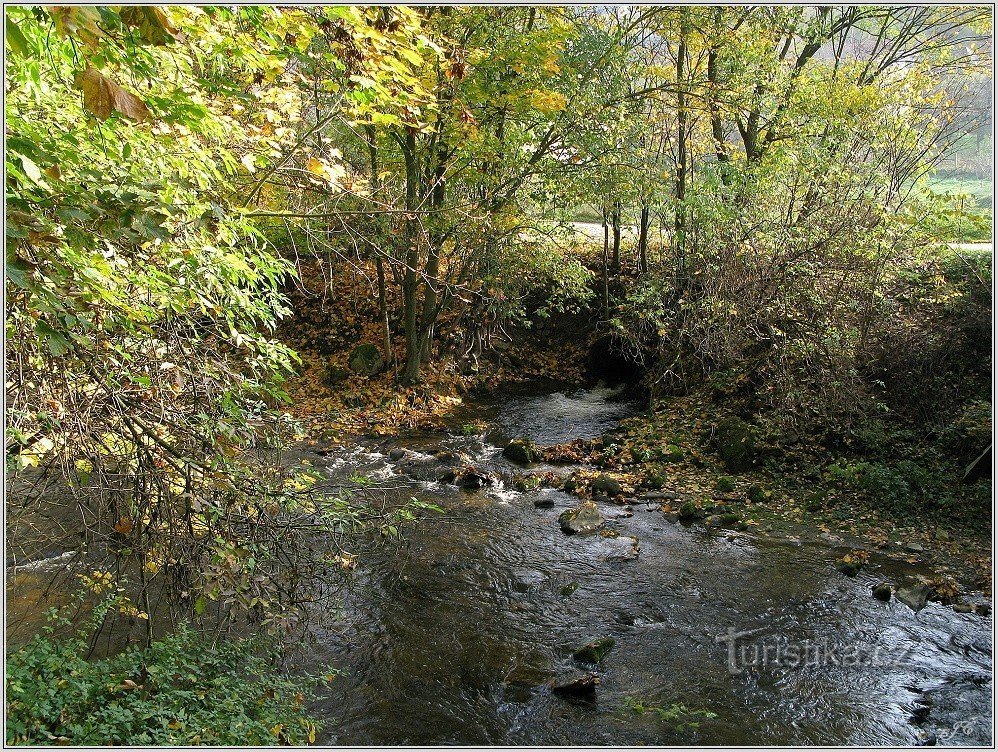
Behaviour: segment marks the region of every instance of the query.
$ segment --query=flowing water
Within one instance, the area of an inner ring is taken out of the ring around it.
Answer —
[[[747,534],[670,524],[654,504],[634,503],[631,518],[609,503],[600,509],[619,538],[566,535],[559,530],[557,515],[579,499],[551,489],[526,494],[509,490],[510,479],[521,470],[502,458],[499,447],[512,436],[528,436],[542,444],[600,435],[634,408],[614,390],[601,390],[500,398],[465,406],[453,423],[483,417],[491,427],[479,435],[412,435],[327,456],[316,462],[333,477],[365,473],[395,484],[399,497],[415,496],[445,509],[411,529],[402,551],[375,550],[363,558],[336,627],[321,632],[305,663],[311,671],[328,664],[347,672],[329,685],[314,711],[325,720],[324,744],[391,745],[901,744],[990,744],[992,739],[993,619],[931,603],[918,614],[899,602],[883,603],[870,597],[871,586],[882,579],[899,581],[907,565],[877,558],[855,579],[834,570],[834,548],[767,541]],[[440,465],[428,452],[443,449],[465,453],[477,467],[506,480],[481,490],[466,491],[431,480]],[[553,693],[551,686],[592,671],[602,680],[594,697],[570,700]],[[615,645],[599,666],[578,665],[570,654],[581,644],[601,636],[613,636]],[[640,539],[640,553],[632,559],[630,535]],[[407,448],[404,458],[389,460],[389,449]],[[553,508],[534,507],[540,496],[551,497]]]
[[[312,711],[325,721],[321,743],[347,745],[757,745],[826,744],[901,745],[924,743],[990,745],[992,741],[993,619],[930,603],[917,614],[895,599],[885,604],[871,597],[871,586],[883,578],[896,583],[911,573],[909,565],[877,557],[854,579],[836,572],[834,548],[669,523],[655,503],[634,502],[632,517],[613,504],[599,505],[609,528],[621,537],[566,536],[556,518],[580,500],[551,488],[525,494],[510,490],[514,476],[524,470],[503,459],[499,448],[512,437],[527,436],[541,444],[599,436],[637,408],[618,391],[602,388],[574,393],[525,394],[467,402],[454,414],[452,434],[412,434],[389,440],[370,440],[307,458],[336,485],[365,474],[397,501],[415,497],[443,508],[410,528],[400,550],[376,545],[362,556],[350,590],[322,610],[337,616],[310,641],[297,668],[316,674],[330,666],[345,672],[324,689]],[[499,480],[486,488],[470,492],[436,481],[445,465],[430,452],[451,451]],[[602,682],[592,697],[566,700],[551,688],[592,671]],[[600,665],[581,665],[571,658],[574,648],[605,635],[616,641]],[[8,616],[35,613],[23,594],[8,600]],[[30,592],[32,568],[60,567],[55,558],[22,568],[21,580]],[[529,470],[567,474],[575,468],[541,466]],[[485,427],[479,433],[461,429],[475,421]],[[636,558],[631,535],[640,541]],[[534,506],[543,497],[553,506]]]

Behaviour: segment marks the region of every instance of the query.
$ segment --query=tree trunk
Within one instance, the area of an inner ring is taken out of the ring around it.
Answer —
[[[406,134],[402,142],[406,173],[406,235],[405,239],[408,244],[405,255],[405,266],[402,285],[403,297],[403,319],[405,331],[406,359],[401,379],[403,385],[412,385],[418,382],[420,374],[421,356],[421,341],[418,318],[418,295],[419,281],[417,270],[419,259],[419,223],[416,214],[419,176],[416,161],[416,151],[415,134],[412,129],[406,128]]]
[[[610,215],[613,234],[612,257],[611,267],[614,272],[619,271],[620,267],[621,226],[621,217],[622,209],[621,202],[618,200],[613,202],[613,209]]]
[[[609,260],[609,235],[608,208],[604,203],[602,214],[603,238],[602,270],[604,319],[609,319],[609,299],[608,292]]]
[[[646,205],[642,205],[640,215],[638,242],[639,269],[641,273],[648,273],[647,249],[650,218],[650,207]]]
[[[394,360],[387,302],[386,285],[386,279],[383,256],[380,247],[375,247],[374,252],[377,276],[379,315],[382,328],[382,345],[384,358],[387,370],[394,366]],[[371,125],[366,125],[365,130],[368,142],[371,176],[371,184],[372,194],[376,199],[380,191],[380,185],[378,155],[375,128]],[[376,226],[375,243],[385,242],[380,215],[376,215]]]
[[[676,62],[677,84],[677,129],[678,143],[675,190],[675,244],[678,282],[680,289],[685,285],[686,273],[686,238],[687,226],[685,200],[686,196],[688,165],[687,137],[688,123],[685,87],[687,47],[687,8],[682,8],[681,13],[680,37]]]

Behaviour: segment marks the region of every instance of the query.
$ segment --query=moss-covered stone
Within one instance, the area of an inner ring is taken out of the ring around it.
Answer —
[[[771,494],[758,484],[752,484],[747,491],[747,499],[753,503],[763,503],[769,498]]]
[[[723,420],[718,424],[716,432],[716,441],[717,451],[727,471],[736,473],[747,471],[753,466],[756,453],[754,432],[749,424],[737,417],[730,417]]]
[[[598,495],[615,496],[622,493],[622,488],[620,483],[616,479],[604,474],[602,474],[593,480],[591,487],[592,492],[594,496]]]
[[[604,521],[596,505],[591,502],[585,502],[577,508],[566,510],[559,515],[559,524],[563,532],[570,535],[592,533],[599,529]]]
[[[717,479],[716,486],[717,491],[724,493],[728,493],[734,490],[735,486],[734,480],[729,476],[722,476]]]
[[[594,664],[599,663],[612,648],[615,644],[614,638],[606,636],[590,642],[575,650],[572,655],[574,659],[581,662]]]
[[[538,459],[538,454],[536,446],[530,439],[515,439],[508,444],[503,450],[503,456],[512,461],[524,464],[532,463]]]
[[[377,346],[367,343],[356,346],[351,353],[349,359],[349,366],[352,371],[363,376],[372,376],[381,371],[384,366],[384,359]]]
[[[703,511],[692,502],[685,502],[680,508],[678,514],[680,520],[685,521],[691,521],[703,518]]]

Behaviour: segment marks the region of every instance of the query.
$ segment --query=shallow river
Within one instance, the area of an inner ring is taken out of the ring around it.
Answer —
[[[437,503],[445,510],[413,526],[401,551],[375,550],[363,557],[337,626],[321,631],[304,664],[311,670],[330,664],[346,672],[326,689],[314,710],[326,723],[321,743],[351,745],[901,744],[990,744],[992,739],[993,619],[931,603],[917,614],[899,602],[882,603],[870,597],[871,586],[882,579],[896,581],[906,565],[876,558],[857,578],[848,578],[835,571],[833,548],[766,541],[747,534],[670,524],[654,504],[634,503],[631,518],[609,503],[600,509],[620,538],[567,536],[558,529],[557,516],[579,499],[551,489],[519,494],[508,487],[519,469],[502,458],[498,447],[509,437],[528,435],[541,444],[600,435],[633,409],[614,390],[498,398],[462,407],[450,436],[420,434],[368,443],[314,460],[332,479],[366,473],[395,488],[391,493]],[[485,489],[469,492],[431,480],[440,466],[428,453],[442,448],[467,453],[475,465],[506,480]],[[595,671],[602,681],[593,698],[569,700],[552,693],[551,685]],[[599,666],[578,665],[570,654],[581,644],[606,635],[616,642]],[[456,429],[476,417],[491,427],[481,434],[466,436]],[[631,559],[629,535],[640,539],[639,554]],[[542,494],[554,500],[551,508],[534,507]],[[389,451],[402,447],[407,455],[391,461]]]

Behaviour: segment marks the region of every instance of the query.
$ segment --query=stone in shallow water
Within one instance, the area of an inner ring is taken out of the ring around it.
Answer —
[[[585,502],[576,508],[564,511],[559,517],[559,524],[563,532],[570,535],[592,533],[599,529],[604,521],[596,505],[590,502]]]
[[[929,586],[923,583],[920,583],[900,588],[896,592],[897,599],[916,612],[920,611],[926,605],[930,591]]]
[[[614,637],[604,636],[590,642],[573,651],[573,658],[578,661],[586,663],[599,663],[612,648],[615,643]]]
[[[888,602],[892,596],[892,589],[890,584],[886,582],[881,582],[873,587],[872,592],[873,597],[881,601]]]
[[[601,683],[600,677],[596,674],[590,673],[570,680],[558,682],[552,685],[552,692],[557,695],[564,697],[589,697],[595,694],[595,690]]]

